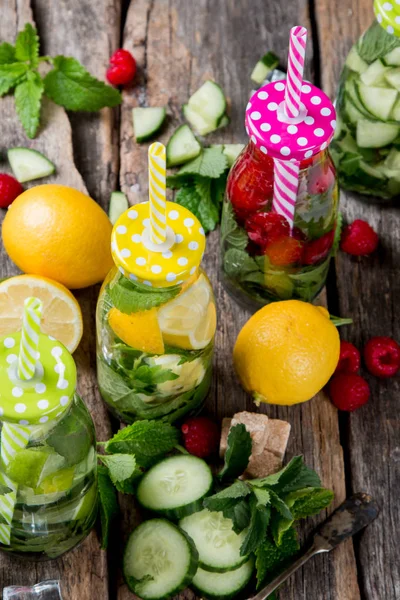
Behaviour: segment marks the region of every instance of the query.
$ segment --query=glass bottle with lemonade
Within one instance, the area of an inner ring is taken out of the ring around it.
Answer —
[[[89,533],[95,522],[98,504],[96,442],[93,422],[83,402],[76,392],[76,367],[70,352],[51,336],[40,333],[41,300],[29,297],[25,302],[23,331],[7,335],[0,340],[0,377],[2,390],[0,404],[0,550],[26,558],[39,560],[56,558],[80,543]]]
[[[97,309],[97,368],[100,391],[111,412],[127,424],[142,419],[160,419],[171,422],[200,411],[210,387],[216,317],[215,301],[210,283],[200,264],[205,248],[205,234],[198,219],[184,207],[165,200],[165,147],[156,142],[149,148],[149,167],[150,201],[135,205],[122,214],[114,225],[112,236],[112,250],[115,266],[106,279],[100,293]]]

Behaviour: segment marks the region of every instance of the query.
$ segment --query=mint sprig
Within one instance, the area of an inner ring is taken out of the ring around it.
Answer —
[[[71,111],[97,111],[104,107],[114,107],[121,102],[120,92],[93,77],[75,58],[60,56],[54,58],[39,55],[40,42],[37,30],[28,22],[24,29],[18,33],[14,46],[6,42],[0,44],[0,97],[14,89],[16,110],[27,136],[32,139],[36,136],[40,122],[40,112],[42,96],[45,95],[56,103]],[[43,62],[47,62],[53,67],[43,79],[40,73],[39,66]]]

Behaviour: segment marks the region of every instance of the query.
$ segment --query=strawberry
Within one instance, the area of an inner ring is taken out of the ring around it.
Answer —
[[[350,373],[355,373],[359,371],[360,365],[360,353],[356,347],[352,344],[346,341],[341,340],[340,345],[340,355],[338,364],[336,368],[335,373],[341,373],[339,372]]]
[[[352,412],[367,403],[370,395],[370,389],[367,381],[360,376],[354,373],[339,373],[334,375],[329,384],[329,393],[331,400],[336,407],[340,410]]]
[[[335,232],[333,228],[332,230],[325,234],[321,237],[310,241],[305,244],[303,258],[303,264],[308,265],[313,265],[325,259],[328,255],[331,250],[333,244]]]
[[[380,336],[371,338],[367,343],[364,349],[364,359],[367,367],[371,374],[381,378],[388,378],[394,376],[400,368],[400,347],[395,340],[389,337]]]
[[[228,178],[227,187],[227,194],[232,204],[236,217],[241,224],[252,214],[267,207],[268,203],[272,202],[273,190],[273,160],[268,157],[263,157],[263,164],[256,163],[249,152],[245,152]]]
[[[335,182],[335,174],[332,168],[327,168],[317,167],[317,166],[311,169],[309,178],[308,183],[308,188],[309,194],[314,195],[326,193],[329,189]]]
[[[0,174],[0,208],[6,208],[24,191],[22,185],[13,177],[7,174]]]
[[[341,250],[349,254],[356,256],[368,255],[375,251],[379,243],[379,239],[377,234],[369,224],[365,221],[358,219],[343,229],[340,246]]]
[[[109,83],[115,86],[129,84],[133,79],[136,72],[136,61],[129,51],[122,49],[117,49],[110,58],[110,67],[107,69],[106,76]]]
[[[268,257],[271,263],[276,266],[285,266],[297,263],[301,261],[303,250],[303,242],[292,237],[282,237],[277,240],[275,240],[268,244],[265,250],[265,253]]]
[[[290,227],[288,221],[282,216],[276,213],[259,212],[252,215],[245,221],[245,228],[251,241],[260,246],[264,247],[269,243],[285,236],[289,236],[290,232]]]
[[[207,457],[215,453],[218,449],[220,436],[219,429],[215,422],[206,417],[195,417],[187,419],[182,425],[181,430],[183,434],[185,449],[191,454],[201,458]]]

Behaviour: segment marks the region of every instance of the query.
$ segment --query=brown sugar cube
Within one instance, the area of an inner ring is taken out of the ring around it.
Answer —
[[[265,447],[268,437],[268,429],[269,419],[267,415],[259,413],[252,413],[245,411],[234,414],[232,419],[231,426],[238,424],[244,424],[252,439],[252,455],[257,455],[262,453]]]
[[[247,468],[243,475],[243,479],[249,479],[262,478],[277,472],[282,468],[282,459],[278,456],[266,449],[262,453],[256,456],[251,456],[248,467]]]
[[[223,458],[225,454],[227,447],[227,440],[232,420],[229,418],[223,418],[222,422],[221,431],[220,445],[219,454],[221,458]]]
[[[286,450],[290,434],[291,426],[288,422],[277,419],[270,419],[268,426],[268,434],[266,443],[265,448],[266,449],[280,457],[283,460]]]

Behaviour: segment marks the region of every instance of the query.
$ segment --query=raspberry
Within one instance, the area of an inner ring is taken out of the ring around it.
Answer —
[[[378,245],[379,241],[378,235],[367,222],[359,219],[357,219],[343,230],[340,246],[343,251],[349,254],[356,256],[368,255],[375,251]]]
[[[400,346],[396,341],[389,337],[380,336],[371,338],[367,343],[364,349],[364,357],[366,365],[371,374],[381,378],[388,378],[394,376],[400,368]]]
[[[333,244],[334,238],[334,228],[330,231],[319,238],[306,243],[304,250],[303,259],[303,263],[306,265],[313,265],[321,261],[326,258],[331,250]]]
[[[108,82],[115,86],[129,84],[133,79],[136,72],[136,61],[129,51],[122,49],[117,49],[110,58],[110,66],[107,70],[106,75]]]
[[[260,246],[264,247],[269,243],[277,240],[282,237],[289,236],[290,232],[290,227],[288,221],[282,216],[276,213],[271,213],[259,212],[250,216],[245,223],[245,228],[248,234],[250,240]]]
[[[0,174],[0,208],[6,208],[23,192],[23,188],[21,184],[13,177],[7,174]]]
[[[336,368],[335,373],[355,373],[359,370],[360,366],[360,353],[356,347],[352,344],[346,341],[341,340],[340,345],[340,355],[338,364]]]
[[[329,394],[332,402],[339,410],[348,411],[353,411],[367,403],[370,395],[370,390],[367,381],[357,374],[351,373],[339,373],[334,375],[329,384]]]
[[[206,417],[195,417],[187,419],[181,427],[184,439],[184,445],[187,451],[191,454],[201,458],[207,457],[215,453],[218,449],[220,436],[218,427],[214,421]]]
[[[272,264],[276,266],[284,266],[293,264],[301,261],[303,250],[303,242],[292,237],[283,237],[267,245],[265,252]]]

